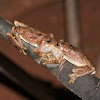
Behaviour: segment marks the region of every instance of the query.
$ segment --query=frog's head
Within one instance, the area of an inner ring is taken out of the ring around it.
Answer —
[[[47,34],[49,35],[45,37],[42,39],[41,45],[45,47],[46,50],[47,48],[51,50],[56,43],[57,43],[55,39],[54,38],[53,34],[49,33],[51,34]]]
[[[62,39],[58,41],[57,42],[55,45],[55,47],[59,50],[63,51],[68,48],[68,43],[66,41],[65,43],[63,39]]]

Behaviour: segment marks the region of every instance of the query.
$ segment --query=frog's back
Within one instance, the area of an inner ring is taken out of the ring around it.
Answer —
[[[67,49],[68,48],[66,51],[65,56],[64,56],[66,60],[73,64],[77,66],[80,66],[91,65],[89,61],[86,57],[87,56],[84,56],[82,52],[80,52],[82,51],[77,48],[73,46],[69,45],[68,45]]]

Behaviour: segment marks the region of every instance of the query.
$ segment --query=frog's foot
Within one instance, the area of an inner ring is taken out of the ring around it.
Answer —
[[[73,73],[74,74],[69,74],[70,79],[71,78],[69,82],[70,85],[72,83],[73,84],[77,77],[77,75]]]
[[[51,58],[50,56],[52,55],[51,51],[50,53],[48,53],[45,55],[49,58],[44,60],[48,61],[44,63],[42,64],[45,65],[51,63],[58,63],[58,62],[55,57]]]
[[[93,71],[91,74],[91,75],[96,74],[96,71]]]
[[[44,54],[42,57],[41,55],[40,62],[43,60],[47,60],[46,61],[48,60],[46,56]]]
[[[47,56],[49,60],[54,60],[56,58],[54,57],[53,59],[49,56],[53,55],[51,51],[50,53],[47,53],[46,56]]]
[[[20,53],[23,53],[24,55],[28,55],[27,54],[24,50],[28,49],[24,47],[24,48],[20,50]]]

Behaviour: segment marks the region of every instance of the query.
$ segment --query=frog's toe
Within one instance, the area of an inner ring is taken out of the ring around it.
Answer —
[[[96,74],[96,71],[93,71],[91,74],[91,75]]]
[[[28,55],[27,54],[24,50],[20,50],[20,53],[23,53],[24,55]]]
[[[46,65],[48,63],[43,63],[41,64]]]
[[[27,54],[24,50],[23,53],[24,55],[28,55]]]
[[[47,57],[46,56],[42,56],[40,59],[40,63],[42,60],[48,61]],[[45,65],[45,63],[42,64]]]
[[[24,50],[27,50],[26,46],[25,48],[24,46]]]
[[[75,76],[77,74],[72,73],[74,74],[69,74],[70,79],[71,78]]]
[[[70,85],[72,83],[73,84],[77,77],[76,74],[72,73],[74,74],[69,74],[70,79],[71,78],[69,82]]]
[[[73,84],[75,80],[76,79],[71,79],[69,82],[70,85],[72,83]]]

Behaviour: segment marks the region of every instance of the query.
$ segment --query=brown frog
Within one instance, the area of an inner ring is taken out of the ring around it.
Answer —
[[[39,55],[44,57],[44,55],[50,56],[49,55],[50,53],[56,58],[52,59],[49,57],[49,59],[45,59],[47,62],[43,64],[54,63],[59,63],[63,60],[64,60],[61,64],[57,71],[56,72],[61,69],[62,64],[67,60],[68,61],[73,64],[77,66],[78,67],[73,68],[72,71],[73,73],[69,75],[71,77],[71,81],[70,79],[69,83],[74,83],[74,81],[75,81],[77,77],[79,77],[89,74],[96,71],[95,70],[95,69],[86,57],[87,56],[84,56],[82,52],[77,48],[73,46],[68,44],[68,43],[61,40],[58,42],[57,42],[52,38],[50,39],[46,38],[43,40],[42,41],[38,48],[37,47],[35,51],[37,54],[37,52],[41,54],[42,55]]]
[[[11,42],[13,43],[13,45],[17,47],[20,51],[21,53],[22,51],[25,55],[27,54],[23,51],[26,49],[23,45],[22,40],[28,43],[29,43],[34,46],[37,47],[38,45],[45,36],[49,35],[49,33],[47,34],[40,31],[36,29],[32,29],[34,28],[28,26],[21,22],[15,20],[14,23],[15,26],[12,27],[12,34],[8,33],[6,34]]]
[[[57,43],[56,40],[54,38],[53,34],[52,33],[42,39],[41,43],[38,45],[38,47],[34,49],[34,51],[38,55],[42,57],[41,59],[45,59],[46,61],[48,61],[48,58],[49,58],[49,61],[51,58],[50,58],[50,55],[52,55],[52,52],[51,52],[53,48],[55,43],[56,44]],[[43,64],[46,64],[46,63],[43,63]],[[46,57],[46,56],[48,56]],[[47,57],[49,57],[47,58]],[[48,62],[47,63],[48,63]]]

